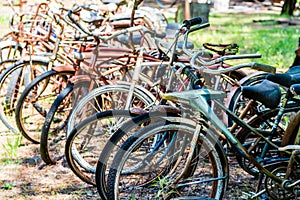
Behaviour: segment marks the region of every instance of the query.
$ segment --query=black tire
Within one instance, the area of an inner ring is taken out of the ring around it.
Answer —
[[[15,117],[16,123],[18,128],[24,137],[37,145],[40,142],[41,130],[45,120],[46,115],[50,108],[56,97],[67,84],[69,78],[74,75],[74,71],[60,71],[50,70],[39,76],[32,81],[25,89],[21,95],[17,103]]]
[[[110,110],[97,113],[96,114],[85,119],[77,125],[75,127],[70,133],[67,138],[65,149],[65,155],[69,166],[74,173],[76,175],[82,180],[87,183],[96,186],[95,177],[96,165],[100,154],[105,144],[109,139],[109,138],[124,122],[133,117],[137,114],[132,114],[127,110]],[[71,151],[75,148],[80,155],[79,159],[77,153],[75,154]]]
[[[73,91],[74,85],[70,83],[57,97],[51,106],[49,111],[46,116],[45,121],[42,128],[40,144],[40,152],[42,160],[47,164],[55,164],[58,160],[62,158],[61,149],[56,147],[52,148],[60,152],[55,152],[52,154],[49,152],[52,151],[48,145],[52,146],[51,142],[47,140],[57,140],[52,144],[55,145],[57,144],[62,146],[61,141],[65,141],[65,134],[62,133],[66,125],[70,104],[70,95]],[[54,131],[50,131],[51,127],[55,125]]]
[[[20,61],[15,63],[4,71],[1,75],[0,80],[0,102],[1,100],[0,109],[0,118],[4,125],[10,130],[15,133],[20,133],[16,125],[15,118],[15,109],[17,101],[27,84],[35,78],[43,73],[47,70],[49,62],[44,59],[39,60],[35,59],[30,61]]]
[[[107,183],[108,187],[108,191],[107,195],[108,199],[131,198],[138,199],[147,196],[148,199],[157,198],[170,198],[183,197],[187,199],[191,197],[197,197],[221,199],[226,189],[228,179],[227,160],[221,144],[214,137],[204,130],[199,130],[203,133],[200,134],[196,145],[201,152],[198,152],[197,166],[192,173],[187,172],[180,176],[184,168],[188,153],[191,151],[191,142],[187,142],[192,139],[195,128],[192,124],[158,122],[147,126],[134,134],[125,141],[115,156],[109,172]],[[161,140],[156,141],[156,138],[162,133]],[[163,137],[168,133],[171,137]],[[160,180],[165,184],[161,186]],[[162,195],[161,189],[166,196]],[[175,167],[171,163],[176,163]],[[214,179],[220,177],[218,181]],[[165,170],[171,167],[171,170]],[[200,182],[204,179],[206,182]],[[209,179],[212,179],[210,183]]]
[[[14,59],[6,59],[8,60],[1,61],[0,64],[0,75],[1,73],[0,77],[3,75],[1,74],[5,72],[4,71],[10,67],[16,62],[18,61]]]
[[[106,186],[107,178],[108,170],[109,170],[113,159],[116,153],[121,146],[122,142],[132,135],[137,131],[142,128],[150,124],[161,121],[166,121],[163,117],[172,117],[179,116],[178,111],[164,110],[160,109],[159,111],[154,111],[147,113],[142,114],[129,121],[125,123],[110,137],[108,142],[105,145],[99,157],[96,170],[96,181],[97,189],[99,194],[102,199],[107,199],[107,184]]]

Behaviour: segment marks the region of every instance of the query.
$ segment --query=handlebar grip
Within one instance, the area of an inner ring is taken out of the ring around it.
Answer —
[[[189,32],[190,33],[194,32],[195,31],[209,27],[211,25],[208,23],[203,23],[205,24],[201,24],[197,26],[190,29]]]
[[[191,28],[189,27],[199,24],[203,23],[202,22],[202,18],[198,16],[199,17],[196,17],[192,19],[188,20],[184,20],[183,23],[183,27]]]
[[[200,80],[190,69],[190,68],[186,66],[186,67],[183,68],[182,72],[187,75],[191,82],[195,85],[200,85],[201,81]]]

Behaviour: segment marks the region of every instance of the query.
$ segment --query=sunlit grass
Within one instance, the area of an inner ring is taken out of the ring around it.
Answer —
[[[294,52],[298,45],[298,37],[300,37],[300,26],[290,26],[286,24],[278,24],[275,19],[283,16],[270,14],[237,14],[224,13],[220,14],[211,14],[209,19],[210,27],[199,31],[191,35],[190,39],[199,47],[205,42],[218,44],[219,43],[237,43],[240,48],[240,53],[258,53],[262,54],[262,58],[253,60],[254,61],[272,65],[280,69],[288,68],[292,63],[295,56]],[[261,22],[255,22],[252,20],[261,20]]]

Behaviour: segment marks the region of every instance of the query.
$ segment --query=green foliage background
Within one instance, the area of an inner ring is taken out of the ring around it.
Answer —
[[[262,54],[262,58],[253,60],[254,61],[272,65],[279,69],[286,69],[292,64],[295,56],[294,52],[298,46],[298,42],[300,27],[299,25],[289,25],[286,23],[278,23],[278,21],[282,16],[275,14],[252,14],[244,13],[240,14],[234,13],[211,13],[209,19],[210,27],[199,31],[191,35],[190,39],[200,48],[203,42],[216,43],[237,43],[240,48],[240,53],[258,53]]]

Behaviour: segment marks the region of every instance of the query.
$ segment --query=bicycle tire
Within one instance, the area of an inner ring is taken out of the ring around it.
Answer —
[[[45,119],[47,113],[55,98],[59,93],[67,84],[68,78],[74,75],[74,71],[61,71],[49,70],[36,78],[27,86],[21,95],[17,103],[16,107],[15,118],[18,129],[25,138],[34,143],[37,144],[40,142],[41,129]]]
[[[162,176],[161,171],[164,171],[166,167],[168,167],[169,162],[162,163],[161,170],[159,170],[160,158],[156,160],[156,155],[149,155],[154,153],[164,151],[164,149],[157,149],[151,152],[152,144],[149,146],[148,142],[153,140],[152,137],[156,138],[159,133],[165,134],[165,133],[170,131],[171,133],[176,132],[176,140],[180,138],[180,134],[191,139],[195,130],[193,126],[184,124],[172,123],[165,124],[165,123],[158,122],[145,127],[145,128],[137,132],[125,141],[116,155],[109,171],[107,185],[108,183],[108,199],[119,199],[119,195],[121,194],[119,187],[128,183],[134,179],[138,180],[130,185],[124,192],[129,192],[128,196],[122,197],[127,198],[140,198],[147,194],[147,198],[157,198],[157,193],[159,193],[159,187],[153,187],[154,184],[159,185],[156,181],[163,179],[167,179],[164,183],[168,184],[162,188],[168,194],[168,198],[173,197],[177,195],[186,198],[200,196],[203,198],[212,198],[221,199],[226,189],[228,174],[228,170],[224,166],[224,162],[226,162],[226,157],[221,145],[214,137],[210,137],[210,133],[199,134],[199,137],[197,145],[204,151],[198,154],[199,155],[207,156],[197,163],[197,169],[200,164],[206,165],[202,166],[191,174],[189,173],[181,177],[179,180],[173,179],[172,175],[177,178],[175,173],[176,169],[167,172],[167,176]],[[220,178],[219,181],[212,181],[213,183],[207,187],[199,186],[199,183],[192,185],[193,177],[194,175],[198,182],[201,177],[200,172],[205,169],[205,174],[212,173],[208,176],[213,180]],[[144,154],[152,161],[146,165],[143,165],[136,161],[141,157],[143,157],[142,153],[147,151],[145,148],[149,148],[150,154],[146,153]],[[177,155],[172,155],[170,158],[172,162],[179,161],[175,158],[181,159],[184,157],[182,153]],[[134,153],[132,161],[134,165],[133,169],[129,168],[132,166],[128,159],[131,153]],[[142,182],[142,178],[145,175],[150,176],[150,180]],[[125,172],[121,172],[125,164],[128,164],[128,168],[126,168]],[[184,186],[188,186],[193,185],[193,190],[184,188]],[[206,188],[205,193],[200,193],[201,188]],[[187,154],[191,146],[187,145],[188,146],[185,150]],[[176,192],[174,193],[167,188],[173,188]],[[211,164],[208,168],[209,163],[206,160],[210,160]],[[146,190],[146,186],[150,186],[150,189]],[[147,167],[151,173],[147,173]],[[123,182],[122,176],[126,177]],[[181,161],[184,166],[184,159]],[[144,146],[142,141],[146,141]],[[154,174],[157,170],[159,174]],[[175,184],[180,186],[176,188]],[[161,154],[163,157],[165,152]],[[176,168],[180,168],[177,164]],[[171,181],[175,181],[174,185]],[[185,183],[190,180],[192,182]],[[173,184],[171,187],[167,187],[172,184]],[[140,147],[142,150],[138,151]],[[194,195],[190,193],[195,192]],[[181,183],[181,178],[183,179]]]
[[[98,157],[101,152],[102,143],[108,141],[109,136],[123,124],[128,118],[130,119],[137,115],[131,113],[127,110],[109,110],[107,111],[99,112],[92,116],[86,118],[81,122],[75,126],[75,127],[70,133],[67,138],[65,148],[65,155],[69,166],[76,176],[77,176],[83,181],[89,184],[96,186],[95,178],[96,164],[98,160]],[[75,145],[78,153],[80,153],[80,159],[77,154],[72,153]],[[89,128],[92,126],[92,129]],[[92,167],[94,163],[94,167]]]
[[[33,79],[37,76],[45,72],[48,66],[49,61],[42,59],[34,59],[30,60],[18,61],[11,66],[6,69],[1,75],[0,80],[0,93],[1,97],[0,99],[2,103],[0,106],[0,119],[5,126],[10,130],[15,133],[19,133],[18,127],[16,127],[15,116],[14,117],[15,111],[15,106],[16,102],[25,88],[24,82],[25,76],[27,81],[31,81]],[[23,69],[27,69],[34,69],[34,74],[27,74],[23,73]]]
[[[123,125],[110,137],[108,142],[105,145],[99,157],[96,169],[96,181],[97,189],[99,194],[102,199],[107,199],[107,184],[106,186],[107,179],[106,175],[108,174],[108,169],[110,168],[112,159],[121,145],[121,142],[125,140],[132,135],[141,128],[150,124],[154,123],[158,121],[162,121],[166,122],[165,117],[178,117],[179,115],[178,110],[169,110],[166,106],[157,110],[145,113],[138,116]],[[171,118],[166,118],[169,120]]]
[[[108,85],[95,89],[90,92],[77,103],[72,109],[72,111],[68,119],[67,132],[67,137],[69,137],[69,133],[79,121],[90,116],[95,113],[100,112],[104,110],[120,110],[125,109],[124,105],[126,101],[128,94],[130,90],[130,85],[126,83],[110,85]],[[153,104],[155,101],[155,97],[145,89],[138,86],[136,86],[133,92],[133,96],[131,102],[135,102],[129,106],[143,108]],[[88,170],[92,167],[86,165],[84,160],[74,148],[73,150],[73,155],[80,166]]]
[[[6,59],[8,60],[4,60],[0,62],[0,77],[1,77],[3,72],[8,68],[14,64],[14,63],[18,61],[15,59]]]
[[[47,140],[56,140],[51,137],[57,137],[56,142],[52,144],[54,145],[65,139],[65,134],[61,133],[65,126],[68,115],[66,112],[69,112],[70,101],[69,97],[72,93],[74,89],[74,84],[70,84],[65,88],[64,88],[56,98],[50,108],[46,116],[45,121],[42,128],[40,144],[40,152],[42,160],[47,164],[55,164],[58,160],[62,158],[60,153],[56,152],[52,154],[49,152],[55,149],[55,150],[62,151],[54,147],[51,150],[49,146],[53,145]],[[78,86],[83,86],[89,84],[89,82],[82,82],[79,84],[75,84]],[[51,128],[53,124],[58,127],[53,128],[54,130],[50,132]],[[65,103],[65,105],[61,105]]]

